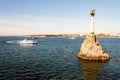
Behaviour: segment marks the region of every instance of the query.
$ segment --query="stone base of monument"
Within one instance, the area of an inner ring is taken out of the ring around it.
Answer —
[[[85,40],[82,44],[80,50],[80,51],[77,55],[79,58],[89,60],[103,60],[101,61],[109,60],[109,55],[103,51],[105,50],[102,49],[102,46],[101,46],[96,38],[96,35],[93,33],[89,33],[91,34],[88,34]]]

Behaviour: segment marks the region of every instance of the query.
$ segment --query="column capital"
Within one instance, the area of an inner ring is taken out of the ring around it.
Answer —
[[[95,9],[91,10],[90,16],[91,15],[93,18],[95,14]]]

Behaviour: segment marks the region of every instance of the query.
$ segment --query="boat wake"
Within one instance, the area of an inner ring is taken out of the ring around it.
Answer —
[[[18,41],[21,41],[19,40],[14,40],[10,41],[6,41],[6,43],[11,44],[17,44]]]

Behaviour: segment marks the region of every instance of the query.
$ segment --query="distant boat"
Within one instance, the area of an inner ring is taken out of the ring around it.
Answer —
[[[68,39],[77,39],[75,37],[71,37]]]
[[[69,37],[69,39],[77,39],[74,37]]]
[[[16,43],[25,44],[36,44],[38,42],[35,40],[31,40],[23,39],[25,40],[21,40]]]

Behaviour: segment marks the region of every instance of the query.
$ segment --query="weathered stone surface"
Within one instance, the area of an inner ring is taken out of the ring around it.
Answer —
[[[102,61],[107,60],[109,59],[109,55],[103,51],[102,46],[101,46],[96,38],[95,34],[93,33],[89,33],[91,34],[88,34],[85,40],[82,44],[80,50],[80,51],[77,56],[82,59],[93,60],[104,60]]]

